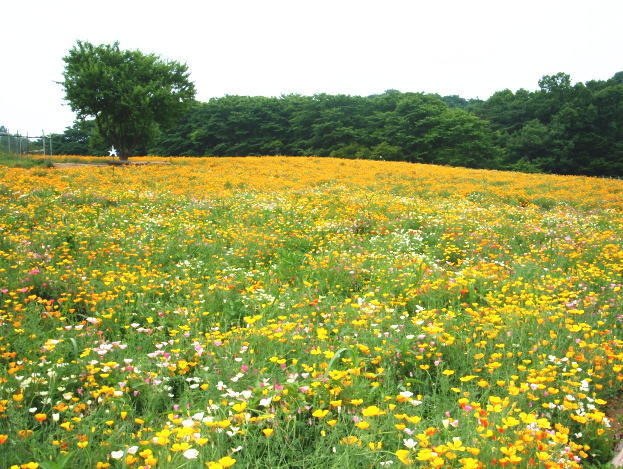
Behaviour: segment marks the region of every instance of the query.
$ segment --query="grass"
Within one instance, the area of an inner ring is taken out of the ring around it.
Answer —
[[[623,182],[596,179],[482,171],[399,163],[308,158],[188,158],[172,166],[46,168],[0,167],[0,467],[84,468],[299,467],[607,467],[617,435],[612,430],[610,401],[618,401],[623,378],[622,303],[623,248]]]
[[[15,155],[8,155],[0,155],[0,166],[4,166],[14,168],[34,168],[38,167],[47,168],[52,167],[52,159],[43,158],[39,157],[36,158],[28,156],[22,155],[19,156]]]
[[[20,155],[10,154],[0,154],[0,166],[15,168],[50,168],[54,166],[54,163],[104,164],[113,165],[121,165],[122,163],[117,159],[99,157],[63,156]],[[134,157],[133,161],[138,160]]]

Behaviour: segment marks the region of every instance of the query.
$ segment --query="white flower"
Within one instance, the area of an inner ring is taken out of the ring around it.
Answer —
[[[132,455],[136,453],[138,449],[138,446],[133,446],[129,448],[128,447],[127,452],[128,454],[132,454]]]
[[[200,452],[196,449],[192,448],[185,451],[184,450],[183,456],[187,459],[196,459],[199,453]]]
[[[414,440],[410,438],[408,439],[403,439],[403,442],[406,447],[410,449],[413,449],[417,444],[418,443]]]
[[[260,406],[264,407],[268,407],[271,403],[272,399],[272,397],[267,397],[269,398],[264,398],[260,400]]]
[[[124,451],[122,450],[118,451],[115,451],[111,452],[111,457],[114,459],[121,459],[124,455]]]

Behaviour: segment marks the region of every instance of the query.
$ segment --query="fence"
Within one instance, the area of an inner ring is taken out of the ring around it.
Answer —
[[[13,155],[21,155],[36,154],[53,155],[52,139],[51,135],[46,135],[43,131],[41,136],[20,135],[19,132],[14,134],[6,132],[0,132],[0,154]]]

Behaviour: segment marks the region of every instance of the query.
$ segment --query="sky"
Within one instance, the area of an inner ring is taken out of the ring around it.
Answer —
[[[62,87],[63,58],[78,39],[96,44],[119,41],[121,49],[136,49],[187,64],[200,101],[225,95],[274,96],[292,93],[311,95],[317,93],[364,95],[377,94],[389,89],[486,99],[497,90],[537,89],[541,76],[561,72],[570,73],[573,83],[607,79],[623,68],[623,0],[434,0],[352,0],[205,0],[201,1],[117,0],[98,1],[78,0],[3,0],[0,9],[0,125],[29,136],[62,131],[76,118],[64,99]]]

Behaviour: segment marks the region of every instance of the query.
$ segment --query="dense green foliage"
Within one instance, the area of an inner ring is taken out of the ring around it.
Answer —
[[[52,146],[56,154],[73,155],[94,155],[101,156],[106,154],[109,148],[99,134],[94,120],[77,120],[71,127],[67,127],[63,134],[54,134],[51,136],[52,140]]]
[[[120,50],[118,43],[97,46],[79,40],[64,59],[65,65],[63,86],[72,110],[77,112],[79,118],[94,117],[97,131],[108,145],[115,145],[119,150],[120,156],[123,160],[148,143],[158,130],[158,126],[170,124],[184,108],[187,103],[195,97],[194,85],[188,80],[188,66],[172,61],[164,61],[154,54],[145,55],[139,51]]]
[[[463,109],[451,108],[438,96],[394,91],[388,91],[383,94],[367,97],[322,94],[309,97],[294,95],[283,96],[278,98],[230,96],[214,99],[206,103],[196,103],[192,110],[185,115],[173,133],[161,136],[152,150],[154,153],[170,155],[228,155],[233,156],[274,154],[372,158],[482,167],[496,167],[499,152],[495,145],[496,138],[488,123]]]
[[[623,176],[623,72],[619,72],[608,81],[593,81],[571,85],[570,76],[562,73],[543,77],[539,82],[540,89],[534,93],[521,89],[514,93],[509,90],[497,92],[486,101],[471,104],[470,108],[475,114],[491,123],[492,127],[500,133],[499,145],[504,149],[507,166],[516,169],[573,174]]]
[[[289,95],[278,97],[227,96],[193,104],[167,132],[160,131],[151,146],[139,148],[143,153],[196,156],[307,155],[395,160],[473,167],[507,169],[537,172],[615,176],[623,176],[623,71],[608,80],[573,84],[569,76],[562,73],[541,78],[538,91],[499,91],[486,100],[469,100],[456,96],[442,96],[419,93],[404,93],[394,90],[367,97],[319,94],[312,96]],[[102,154],[106,147],[96,128],[78,122],[64,133],[64,142],[54,142],[58,153]]]

